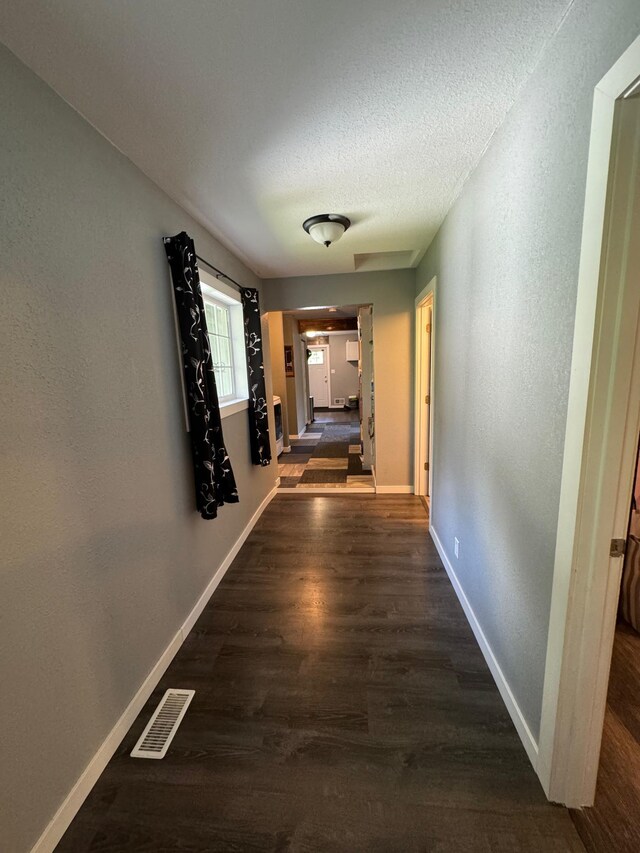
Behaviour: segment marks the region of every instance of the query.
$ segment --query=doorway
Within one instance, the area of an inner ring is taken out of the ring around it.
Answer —
[[[594,807],[571,812],[577,829],[590,853],[637,853],[640,848],[640,726],[640,453],[637,452],[635,467],[635,479],[627,533],[619,602],[614,638]]]
[[[313,345],[309,344],[307,357],[309,394],[313,399],[314,408],[329,408],[331,397],[330,350],[328,345]]]
[[[582,246],[553,585],[537,769],[548,798],[572,807],[592,806],[594,802],[616,624],[640,422],[640,97],[640,37],[631,46],[595,89],[585,204]]]
[[[271,364],[274,393],[279,395],[288,418],[288,435],[278,459],[279,490],[298,494],[368,493],[375,493],[373,342],[373,311],[370,305],[344,305],[319,308],[310,307],[269,313]]]
[[[434,346],[434,310],[436,281],[435,277],[419,295],[416,300],[415,392],[415,426],[414,493],[423,498],[428,510],[431,510],[433,459],[433,434],[434,360],[433,356]]]

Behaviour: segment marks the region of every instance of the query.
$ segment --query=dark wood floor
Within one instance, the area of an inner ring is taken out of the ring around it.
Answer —
[[[254,851],[493,853],[584,851],[567,811],[546,802],[429,537],[425,512],[419,499],[407,496],[280,496],[268,507],[154,694],[59,845],[58,853]],[[163,691],[168,687],[194,688],[197,692],[166,758],[157,762],[127,757]]]
[[[593,808],[572,812],[572,816],[588,850],[594,853],[638,853],[640,849],[640,635],[623,622],[617,625],[612,662],[595,804]]]

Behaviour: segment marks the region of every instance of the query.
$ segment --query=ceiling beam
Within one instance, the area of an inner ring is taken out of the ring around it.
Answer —
[[[298,321],[299,332],[302,334],[308,332],[315,332],[344,331],[357,330],[357,317],[349,317],[347,318],[303,319]]]

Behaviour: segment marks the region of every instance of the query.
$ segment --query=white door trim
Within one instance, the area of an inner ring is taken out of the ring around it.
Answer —
[[[640,247],[631,238],[631,224],[640,234],[640,199],[632,200],[629,185],[638,181],[640,136],[629,146],[629,132],[640,133],[640,124],[621,132],[625,119],[616,103],[640,77],[640,41],[638,37],[597,86],[594,95],[567,420],[537,769],[548,799],[575,807],[593,804],[619,589],[621,560],[609,557],[610,539],[626,537],[637,436],[640,425],[640,372],[636,347],[640,347]]]
[[[309,416],[309,407],[308,402],[310,394],[309,391],[309,380],[307,354],[308,344],[306,340],[303,336],[299,336],[298,344],[300,348],[302,377],[303,383],[303,394],[305,414],[305,428],[309,425],[310,421]]]
[[[430,495],[430,509],[432,508],[433,456],[434,441],[433,422],[435,345],[435,317],[436,277],[420,292],[415,301],[415,373],[414,424],[414,495]],[[431,316],[431,339],[429,342],[425,328],[429,312]],[[426,346],[430,346],[430,357],[427,370]],[[424,403],[427,392],[430,396],[430,405]],[[429,471],[425,473],[424,464],[429,461]],[[429,447],[426,437],[430,436]]]
[[[312,350],[322,349],[325,350],[325,361],[327,369],[327,404],[328,408],[332,408],[331,375],[330,345],[326,344],[309,344],[307,349]],[[314,407],[316,406],[314,398]]]

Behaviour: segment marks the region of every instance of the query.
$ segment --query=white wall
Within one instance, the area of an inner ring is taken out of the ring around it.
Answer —
[[[4,48],[0,48],[0,232],[3,236],[0,264],[0,375],[2,452],[0,456],[2,568],[0,572],[0,682],[4,696],[0,772],[0,847],[4,853],[23,853],[32,846],[160,656],[274,482],[277,466],[251,466],[246,411],[224,420],[225,438],[238,483],[240,504],[221,507],[218,521],[203,521],[196,512],[189,442],[185,430],[171,301],[170,277],[161,238],[184,229],[191,233],[201,254],[247,285],[259,284],[252,274]]]
[[[418,292],[437,274],[435,419],[432,522],[459,577],[464,590],[534,736],[539,728],[552,580],[593,88],[640,31],[640,4],[635,0],[613,0],[609,3],[576,1],[486,154],[453,207],[418,270],[416,286]],[[454,559],[453,539],[460,538],[460,558]]]

